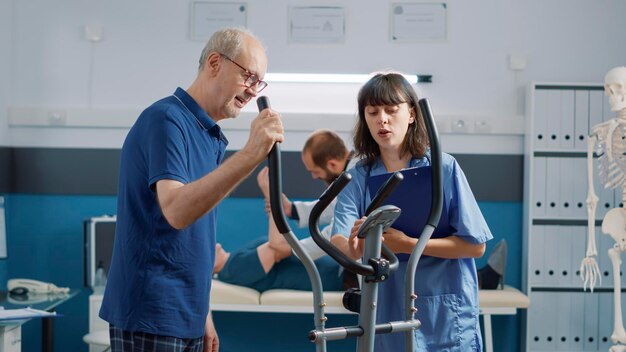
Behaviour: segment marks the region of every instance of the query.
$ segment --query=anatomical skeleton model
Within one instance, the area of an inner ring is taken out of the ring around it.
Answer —
[[[622,192],[622,204],[626,204],[626,67],[617,67],[610,70],[605,77],[605,92],[608,96],[611,110],[617,112],[617,117],[594,126],[588,139],[587,157],[588,175],[588,196],[586,202],[588,217],[588,233],[586,257],[582,261],[580,273],[584,289],[589,285],[589,289],[593,290],[601,275],[596,259],[597,251],[595,236],[595,225],[596,207],[599,199],[595,192],[593,184],[593,155],[594,149],[599,158],[599,173],[604,187],[613,189],[620,188]],[[611,339],[614,345],[608,350],[612,352],[626,352],[626,333],[622,319],[621,300],[621,281],[620,277],[621,253],[626,251],[626,209],[619,207],[608,211],[602,220],[602,232],[611,236],[616,243],[608,251],[608,255],[611,261],[614,281],[614,325]]]

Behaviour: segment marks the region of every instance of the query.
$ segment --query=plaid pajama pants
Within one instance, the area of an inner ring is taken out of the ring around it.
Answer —
[[[187,339],[152,334],[141,332],[133,332],[125,331],[110,325],[109,329],[111,345],[111,352],[203,352],[203,337]]]

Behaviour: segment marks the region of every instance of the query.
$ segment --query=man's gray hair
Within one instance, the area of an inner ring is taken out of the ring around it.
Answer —
[[[214,52],[224,55],[232,59],[236,59],[240,53],[244,37],[246,35],[260,42],[260,41],[250,30],[243,28],[224,28],[215,32],[208,41],[201,54],[199,61],[199,70],[201,72],[209,55]]]

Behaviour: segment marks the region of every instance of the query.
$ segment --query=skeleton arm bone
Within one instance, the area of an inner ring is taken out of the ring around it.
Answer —
[[[580,268],[580,273],[584,291],[588,284],[592,292],[598,280],[601,282],[601,273],[596,259],[597,253],[597,249],[595,235],[595,220],[597,205],[599,199],[594,190],[593,177],[593,151],[598,138],[596,132],[587,138],[587,165],[588,187],[588,195],[586,201],[587,215],[588,213],[587,224],[588,228],[586,257],[583,259]]]

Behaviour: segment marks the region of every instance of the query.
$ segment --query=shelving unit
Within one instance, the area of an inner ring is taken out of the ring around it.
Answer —
[[[601,84],[574,84],[532,83],[528,92],[528,112],[525,145],[524,209],[524,258],[523,275],[526,279],[524,290],[530,297],[531,304],[526,316],[526,351],[607,351],[612,344],[610,338],[613,326],[613,282],[611,266],[607,251],[613,242],[611,237],[603,234],[600,228],[603,216],[611,208],[621,206],[621,191],[605,190],[601,185],[594,160],[594,183],[599,199],[596,217],[596,239],[598,246],[598,262],[602,275],[602,283],[597,285],[593,293],[583,291],[579,271],[581,262],[585,255],[587,239],[587,218],[586,199],[588,190],[586,161],[587,137],[591,127],[614,116],[609,107]],[[622,288],[626,287],[622,278]]]

